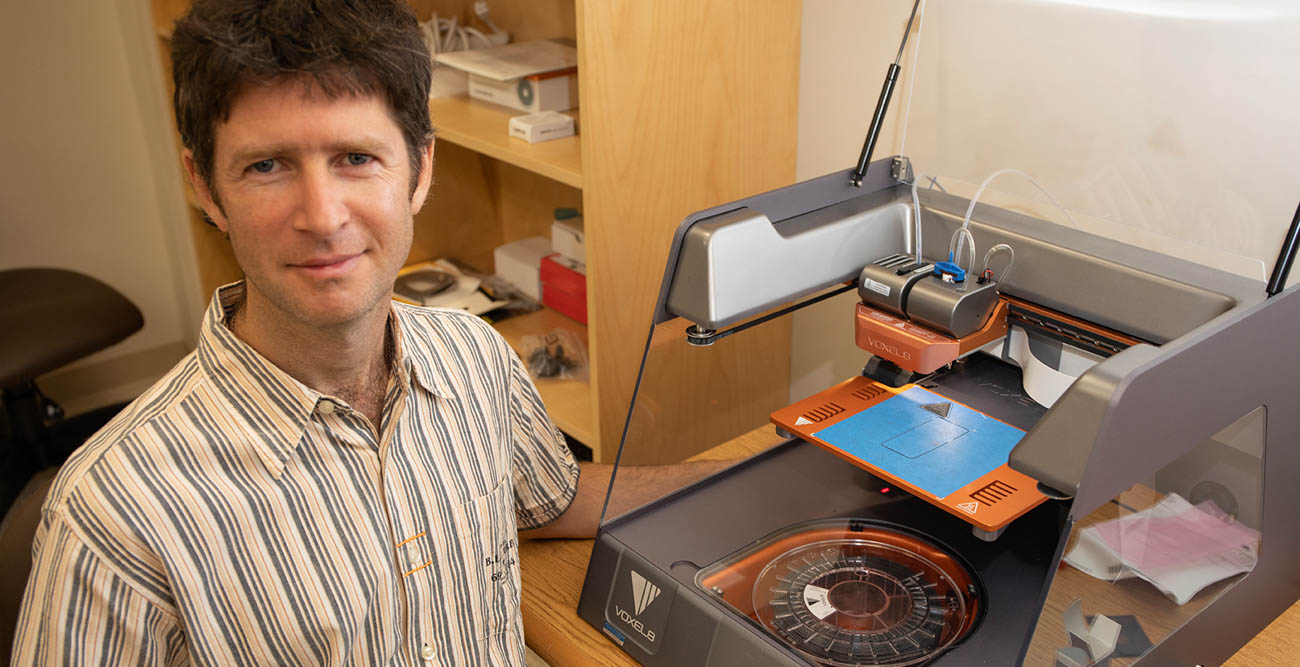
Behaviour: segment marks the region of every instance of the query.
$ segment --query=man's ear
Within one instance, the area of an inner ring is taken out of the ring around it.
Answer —
[[[431,139],[428,144],[421,152],[421,168],[417,184],[412,195],[411,203],[413,215],[420,211],[426,200],[431,186],[432,176],[434,145],[435,141]]]
[[[188,178],[200,205],[208,217],[222,232],[229,233],[228,224],[220,207],[216,202],[205,180],[198,174],[192,151],[186,148],[182,155],[184,167]]]

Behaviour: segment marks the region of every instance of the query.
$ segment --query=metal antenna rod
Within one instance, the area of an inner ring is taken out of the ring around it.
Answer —
[[[921,0],[915,0],[895,61],[889,67],[861,153],[856,168],[851,177],[852,184],[856,187],[861,187],[867,169],[879,135],[897,77],[900,70],[899,64]]]

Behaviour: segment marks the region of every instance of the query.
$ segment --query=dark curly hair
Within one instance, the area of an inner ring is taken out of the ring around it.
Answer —
[[[216,199],[212,181],[215,127],[229,117],[233,100],[245,86],[271,83],[285,78],[304,77],[333,99],[345,95],[382,95],[403,135],[411,163],[412,192],[420,174],[421,154],[434,136],[427,107],[431,73],[430,56],[413,10],[401,0],[196,0],[186,15],[175,24],[171,44],[174,89],[173,106],[182,142],[192,152],[197,171]]]

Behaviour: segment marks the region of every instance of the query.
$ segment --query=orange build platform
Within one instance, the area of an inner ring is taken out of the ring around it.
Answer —
[[[781,429],[809,441],[972,524],[983,531],[995,533],[1045,500],[1034,479],[1007,467],[1007,456],[1024,431],[913,383],[895,389],[862,377],[856,377],[771,414],[771,421]]]

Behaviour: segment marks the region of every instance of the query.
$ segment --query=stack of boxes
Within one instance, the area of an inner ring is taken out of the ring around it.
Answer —
[[[507,129],[509,135],[533,143],[575,135],[576,130],[573,117],[559,112],[576,108],[578,104],[577,55],[576,46],[570,39],[530,41],[480,49],[442,53],[435,56],[438,62],[467,73],[467,88],[469,97],[525,112],[526,115],[511,117]]]
[[[499,246],[494,251],[496,274],[517,287],[528,296],[565,315],[582,323],[587,324],[587,312],[584,233],[581,215],[576,209],[562,208],[555,210],[550,239],[541,236],[528,238]]]
[[[556,209],[552,226],[551,246],[554,252],[541,260],[540,275],[542,302],[547,306],[582,323],[587,324],[587,309],[584,232],[582,218],[577,210]]]

